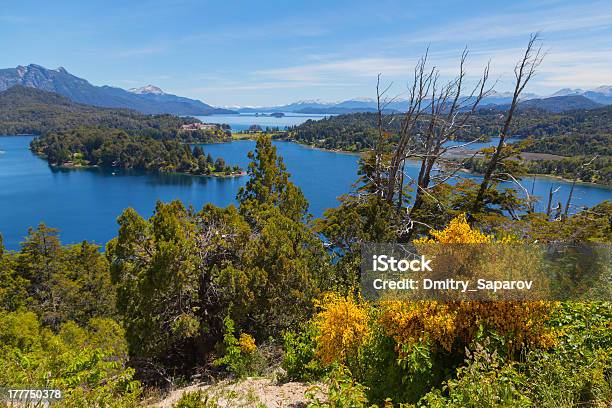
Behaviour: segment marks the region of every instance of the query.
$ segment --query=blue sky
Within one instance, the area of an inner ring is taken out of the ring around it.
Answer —
[[[546,0],[512,1],[481,0],[475,1],[318,1],[192,1],[186,0],[16,1],[0,0],[0,68],[36,63],[51,68],[61,66],[96,85],[106,84],[126,88],[154,84],[169,92],[196,98],[215,105],[266,105],[286,103],[302,99],[336,100],[374,96],[377,72],[395,84],[394,92],[401,93],[404,89],[415,61],[429,43],[432,63],[439,67],[444,76],[455,72],[457,59],[465,45],[472,51],[467,69],[475,78],[490,58],[492,66],[492,76],[498,80],[497,91],[508,91],[512,85],[512,69],[532,31],[540,31],[548,55],[528,91],[546,95],[564,87],[591,88],[602,85],[612,85],[612,1],[564,1]]]

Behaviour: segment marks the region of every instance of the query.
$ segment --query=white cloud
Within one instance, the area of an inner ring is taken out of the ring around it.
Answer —
[[[487,62],[491,61],[491,79],[499,79],[498,88],[505,91],[512,86],[514,65],[522,54],[530,34],[536,32],[542,32],[542,44],[547,54],[536,76],[529,87],[531,91],[546,91],[568,86],[592,87],[610,82],[612,75],[612,52],[610,41],[612,30],[612,5],[609,1],[560,5],[550,1],[540,1],[520,9],[481,18],[474,18],[439,26],[406,36],[394,36],[354,45],[360,51],[341,57],[336,54],[313,54],[315,58],[304,58],[294,65],[255,71],[255,75],[266,79],[302,83],[332,83],[338,80],[362,82],[368,80],[374,83],[377,74],[381,73],[391,80],[408,82],[419,54],[431,43],[430,63],[437,67],[444,78],[456,75],[459,56],[464,43],[470,44],[471,52],[466,67],[471,79],[478,78]]]
[[[464,41],[470,43],[511,38],[524,37],[534,32],[542,32],[545,36],[550,34],[574,32],[579,35],[583,34],[583,30],[605,27],[612,27],[612,7],[609,1],[586,3],[577,2],[568,6],[553,6],[544,4],[529,10],[516,11],[467,19],[415,33],[400,39],[407,43],[450,42]]]

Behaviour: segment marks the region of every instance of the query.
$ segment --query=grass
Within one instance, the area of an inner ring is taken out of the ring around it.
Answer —
[[[237,132],[233,132],[232,135],[232,139],[235,140],[256,140],[256,139],[259,135],[259,133],[251,133]]]
[[[266,134],[266,132],[233,132],[232,135],[232,139],[235,140],[256,140],[260,135],[265,134]],[[282,131],[277,132],[267,133],[267,134],[271,136],[273,139],[275,136],[282,135],[286,135],[286,132]]]

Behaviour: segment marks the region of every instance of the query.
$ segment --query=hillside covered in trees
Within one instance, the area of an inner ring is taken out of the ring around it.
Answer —
[[[183,118],[171,115],[145,115],[132,110],[101,108],[75,103],[60,95],[22,86],[16,86],[0,93],[0,134],[37,134],[41,136],[32,141],[31,149],[55,166],[78,167],[95,166],[111,168],[224,176],[241,175],[241,168],[228,166],[222,158],[214,158],[205,154],[200,147],[192,149],[188,143],[212,143],[231,140],[231,134],[226,127],[221,126],[204,129],[183,129],[183,125],[200,122],[194,118]]]
[[[600,184],[612,187],[612,156],[598,156],[594,157],[582,156],[576,156],[572,157],[566,157],[560,160],[550,160],[542,159],[525,161],[521,163],[524,171],[530,174],[536,174],[557,176],[569,180],[575,179],[582,182]],[[486,160],[478,158],[471,158],[461,163],[462,167],[477,174],[482,174],[485,170],[486,164]]]
[[[534,139],[535,143],[526,150],[532,152],[556,154],[564,156],[583,155],[612,155],[612,105],[602,108],[587,110],[577,110],[564,113],[551,113],[541,110],[525,109],[516,111],[511,131],[513,137]],[[353,151],[360,151],[372,147],[377,133],[377,113],[359,113],[333,116],[317,121],[310,120],[289,130],[289,137],[299,142],[323,148]],[[498,135],[504,119],[504,112],[496,108],[480,109],[471,117],[465,128],[456,133],[455,140],[466,141],[481,137],[485,140]],[[390,133],[390,140],[393,141],[403,122],[403,114],[385,115],[385,131]],[[429,118],[424,114],[420,126],[426,126]]]
[[[167,114],[157,115],[147,115],[127,109],[103,108],[80,104],[73,102],[67,98],[57,94],[23,86],[15,86],[0,93],[0,135],[28,134],[42,135],[48,132],[58,132],[84,127],[93,127],[121,129],[130,134],[149,137],[157,139],[178,138],[187,141],[196,141],[204,143],[226,141],[232,139],[226,129],[186,131],[181,130],[181,126],[192,123],[200,123],[197,119],[189,117],[181,117]]]

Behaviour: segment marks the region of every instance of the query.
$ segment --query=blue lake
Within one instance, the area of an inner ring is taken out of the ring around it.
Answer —
[[[211,178],[182,175],[111,171],[99,169],[79,169],[65,170],[51,169],[45,161],[32,154],[28,148],[33,136],[0,136],[0,230],[7,248],[16,249],[27,233],[27,229],[43,222],[60,230],[62,242],[71,243],[88,240],[103,244],[117,234],[116,218],[126,207],[134,207],[142,216],[149,217],[152,213],[157,200],[167,201],[178,199],[199,209],[207,202],[222,206],[234,203],[237,190],[246,183],[247,178]],[[314,216],[321,216],[325,209],[337,205],[337,197],[349,191],[357,176],[358,155],[322,151],[290,142],[275,142],[278,152],[284,159],[293,181],[302,189],[310,203],[310,210]],[[206,153],[210,152],[214,157],[221,156],[229,163],[246,168],[248,163],[247,152],[254,149],[255,144],[251,141],[236,142],[203,146]],[[612,197],[612,190],[578,183],[575,189],[573,202],[579,206],[591,206]],[[533,188],[536,195],[546,197],[550,186],[561,187],[554,200],[565,202],[571,184],[551,178],[537,177]],[[417,163],[413,162],[407,165],[407,172],[415,177],[417,173]],[[532,188],[532,180],[523,181],[528,190]],[[539,204],[540,210],[546,204]]]
[[[63,243],[72,243],[87,239],[103,244],[117,234],[116,218],[126,207],[132,207],[148,218],[152,213],[157,200],[168,201],[178,199],[199,209],[208,202],[221,206],[235,203],[236,192],[247,182],[247,177],[229,178],[197,177],[184,175],[111,171],[99,169],[52,169],[41,159],[28,150],[32,136],[0,136],[0,232],[3,236],[5,246],[10,249],[17,249],[28,229],[42,222],[59,229]],[[336,197],[349,191],[356,178],[357,156],[322,151],[287,142],[275,143],[279,152],[285,159],[293,181],[300,186],[309,200],[311,213],[321,215],[325,208],[336,205]],[[215,157],[222,156],[228,163],[237,164],[246,169],[248,163],[247,152],[254,149],[255,143],[250,140],[204,146],[206,153],[210,152]]]
[[[328,115],[319,115],[292,113],[287,113],[282,117],[276,117],[252,113],[240,113],[242,114],[222,115],[200,116],[196,117],[205,123],[230,124],[232,131],[242,131],[246,130],[252,125],[258,125],[264,129],[267,127],[272,128],[286,129],[287,127],[298,125],[310,119],[315,120],[321,119]]]

